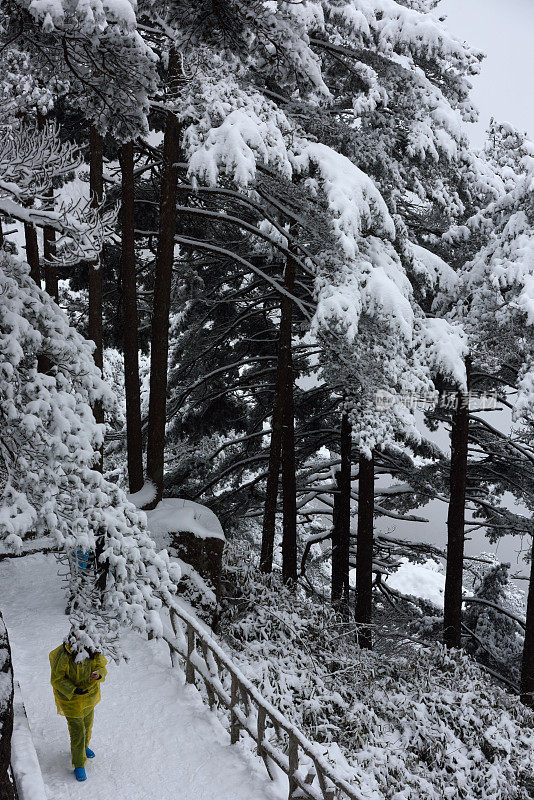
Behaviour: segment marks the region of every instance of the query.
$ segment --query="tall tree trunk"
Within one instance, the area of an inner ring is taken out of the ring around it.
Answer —
[[[32,225],[28,223],[24,223],[26,256],[26,259],[30,267],[30,274],[35,283],[41,288],[41,282],[39,258],[39,254],[37,234],[36,228]]]
[[[135,264],[134,220],[134,142],[130,141],[122,146],[120,157],[122,180],[122,202],[121,207],[122,229],[121,278],[122,288],[124,371],[125,380],[128,472],[130,493],[139,491],[143,485],[143,454],[138,349],[138,319]]]
[[[3,246],[4,242],[4,236],[3,232],[2,223],[0,219],[0,248]]]
[[[147,477],[155,486],[156,496],[151,506],[156,505],[163,496],[167,388],[168,372],[169,326],[170,302],[177,216],[176,205],[176,192],[178,171],[175,165],[179,160],[180,127],[175,115],[168,111],[166,121],[163,148],[163,161],[161,171],[159,230],[155,277],[151,340],[150,390],[147,453]],[[169,61],[169,82],[171,86],[177,80],[178,70],[178,56],[175,50],[171,50]]]
[[[54,299],[56,303],[59,303],[59,298],[57,268],[53,260],[56,254],[55,240],[56,236],[54,229],[46,225],[43,229],[43,246],[44,268],[45,288],[48,294]],[[53,210],[54,206],[54,191],[52,187],[46,193],[47,202],[46,205],[47,209]],[[37,116],[39,130],[43,130],[46,124],[46,117],[38,111]]]
[[[296,583],[297,579],[297,517],[296,484],[295,443],[294,418],[294,388],[292,354],[290,349],[283,417],[282,436],[282,485],[283,507],[282,571],[283,583]]]
[[[333,529],[332,552],[332,584],[331,591],[333,604],[346,612],[349,599],[349,565],[350,531],[351,474],[351,460],[352,430],[348,415],[345,411],[341,419],[340,451],[341,455],[341,469],[336,475],[338,487],[337,503],[335,502],[335,516]]]
[[[374,500],[374,458],[368,459],[361,455],[359,461],[358,518],[356,573],[356,597],[355,620],[359,627],[358,635],[360,648],[372,649],[372,634],[371,630],[372,610],[372,572],[373,550]]]
[[[38,241],[36,228],[29,223],[24,223],[26,257],[26,259],[30,267],[30,274],[35,283],[41,288],[41,279],[39,257]]]
[[[531,566],[526,618],[526,626],[522,662],[520,693],[521,701],[526,705],[534,709],[534,552],[531,551]]]
[[[289,378],[289,372],[291,368],[292,324],[292,299],[283,294],[281,301],[281,314],[278,350],[276,381],[270,440],[268,472],[266,487],[260,562],[260,569],[265,573],[272,573],[277,500],[282,448],[283,428]],[[295,262],[289,257],[286,262],[284,280],[284,287],[293,294],[295,283]]]
[[[43,230],[43,250],[44,260],[45,288],[48,294],[54,299],[56,303],[59,303],[59,296],[57,268],[53,260],[56,254],[55,237],[55,230],[47,226]],[[53,189],[49,194],[51,203],[50,207],[53,208]]]
[[[461,644],[463,561],[464,553],[465,506],[467,473],[469,414],[469,393],[457,392],[457,407],[453,413],[451,433],[450,493],[447,522],[448,536],[446,574],[444,597],[444,642],[447,647],[459,648]],[[467,392],[469,392],[470,380],[470,364],[468,358],[466,362],[467,384]]]
[[[41,288],[41,283],[38,242],[36,229],[32,224],[24,223],[26,254],[27,261],[30,267],[30,275],[39,288]],[[48,357],[43,354],[37,354],[37,368],[39,372],[44,374],[48,373],[52,365]]]
[[[102,319],[102,255],[89,265],[89,338],[95,342],[94,360],[96,366],[103,372],[103,342]],[[91,202],[96,208],[102,203],[103,195],[103,138],[93,125],[90,130],[90,182]],[[93,414],[97,423],[104,423],[104,416],[101,402],[96,402],[93,408]],[[103,466],[103,449],[101,449],[99,461],[95,468],[102,472]]]

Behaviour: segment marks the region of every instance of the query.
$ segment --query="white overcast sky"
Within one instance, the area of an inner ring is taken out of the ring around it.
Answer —
[[[480,122],[475,126],[470,126],[473,145],[482,145],[485,130],[491,116],[511,123],[516,127],[527,132],[534,139],[534,0],[443,0],[438,7],[439,14],[448,16],[446,24],[450,31],[473,46],[486,53],[487,57],[482,63],[481,75],[473,79],[473,98],[480,111]]]

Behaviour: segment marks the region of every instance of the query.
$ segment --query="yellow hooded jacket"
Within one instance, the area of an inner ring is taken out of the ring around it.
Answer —
[[[76,663],[67,644],[63,644],[50,652],[49,656],[51,667],[51,680],[58,714],[72,718],[83,718],[101,699],[100,683],[104,680],[107,673],[106,665],[108,660],[99,652],[93,657]],[[98,672],[102,678],[93,681],[89,681],[89,676],[94,671]],[[75,688],[87,690],[87,694],[75,694]]]

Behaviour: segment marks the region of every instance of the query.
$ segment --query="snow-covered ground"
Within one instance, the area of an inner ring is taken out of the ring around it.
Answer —
[[[439,608],[443,608],[444,596],[445,575],[443,566],[433,559],[429,559],[423,563],[412,563],[406,558],[401,558],[402,563],[397,571],[386,577],[387,586],[403,594],[422,598],[430,601]],[[356,570],[351,570],[349,574],[350,585],[354,587],[356,583]]]
[[[15,676],[19,681],[49,800],[76,800],[85,797],[97,800],[280,800],[282,794],[239,745],[230,745],[228,734],[204,704],[195,689],[185,686],[181,669],[171,669],[166,643],[148,642],[133,632],[124,633],[124,645],[130,656],[129,663],[109,664],[107,679],[102,688],[102,701],[96,708],[92,745],[97,757],[87,765],[88,782],[78,784],[73,777],[65,719],[57,715],[51,689],[48,653],[61,642],[68,628],[68,620],[64,613],[65,601],[54,556],[37,554],[0,562],[1,605],[11,642]]]
[[[415,596],[430,601],[439,608],[443,608],[445,579],[444,568],[436,561],[430,559],[421,564],[409,562],[407,558],[402,558],[402,564],[395,573],[387,577],[387,585],[405,595]]]

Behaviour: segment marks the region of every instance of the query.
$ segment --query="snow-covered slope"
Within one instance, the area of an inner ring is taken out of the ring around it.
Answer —
[[[279,800],[281,796],[262,771],[237,745],[230,746],[228,734],[203,704],[195,689],[184,686],[181,670],[171,670],[167,646],[163,643],[147,642],[131,631],[125,634],[124,649],[131,655],[129,663],[110,664],[107,678],[102,690],[102,701],[96,708],[92,744],[97,756],[87,766],[88,782],[78,784],[72,774],[66,721],[56,714],[50,683],[49,651],[60,643],[68,628],[67,618],[64,614],[65,599],[56,572],[56,562],[52,555],[37,554],[0,562],[1,603],[11,642],[15,677],[19,680],[49,800],[76,800],[89,797],[93,800],[262,800]]]
[[[387,585],[405,595],[415,596],[430,601],[439,608],[443,608],[443,603],[445,580],[445,576],[443,568],[439,563],[431,559],[422,564],[412,563],[403,557],[402,564],[398,570],[387,578]]]

